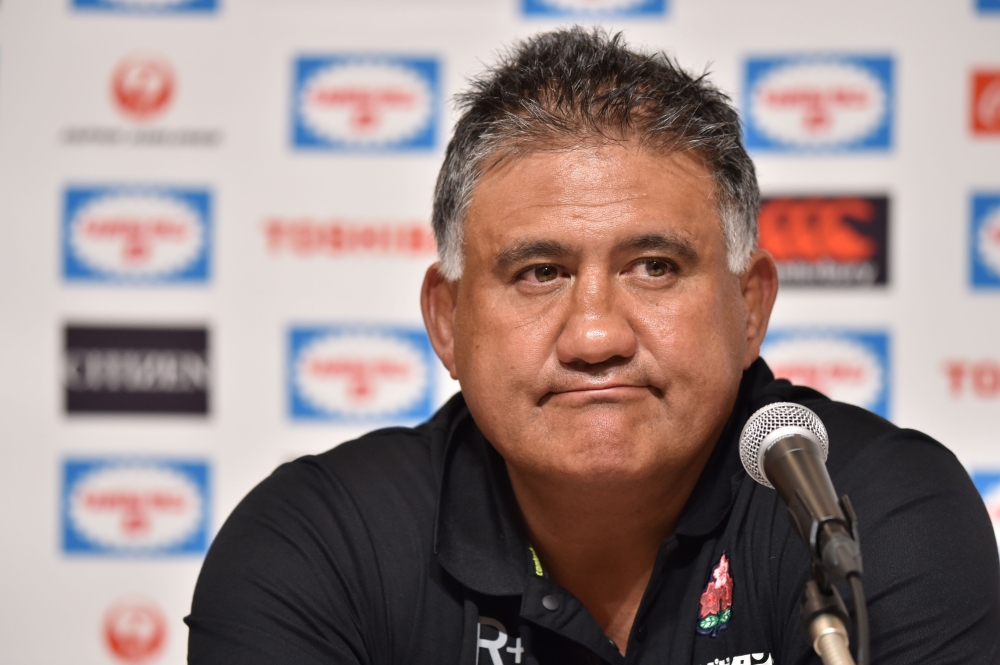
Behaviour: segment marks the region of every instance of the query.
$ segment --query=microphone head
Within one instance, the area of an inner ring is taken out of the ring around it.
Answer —
[[[773,488],[764,471],[764,455],[773,443],[787,436],[796,435],[804,436],[814,440],[821,447],[823,460],[827,460],[829,445],[827,431],[819,417],[808,408],[796,403],[779,402],[767,405],[755,412],[748,420],[742,431],[740,438],[740,456],[745,469],[757,482],[769,488]]]

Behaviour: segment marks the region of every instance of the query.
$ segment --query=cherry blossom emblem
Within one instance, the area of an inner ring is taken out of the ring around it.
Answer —
[[[733,580],[730,574],[730,561],[724,552],[718,562],[712,569],[711,576],[705,588],[700,597],[700,606],[697,633],[716,637],[720,631],[727,627],[731,619],[733,591]]]

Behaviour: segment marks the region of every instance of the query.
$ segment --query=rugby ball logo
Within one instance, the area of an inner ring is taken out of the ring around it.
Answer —
[[[437,108],[437,61],[395,58],[377,59],[328,58],[324,59],[302,59],[297,64],[297,83],[295,105],[295,144],[300,147],[357,150],[428,148],[434,145]]]
[[[776,331],[769,334],[761,352],[776,378],[788,379],[793,383],[814,388],[832,399],[860,406],[883,416],[887,416],[888,366],[886,336],[879,333],[791,333]]]
[[[197,474],[193,475],[181,465],[134,462],[68,464],[65,513],[67,550],[131,554],[201,551],[205,548],[206,505],[205,488]]]
[[[423,418],[430,415],[433,381],[433,367],[430,362],[429,343],[422,331],[332,329],[325,331],[293,331],[291,367],[292,377],[292,416],[333,420],[386,420]]]
[[[748,148],[793,150],[882,149],[890,147],[891,98],[891,60],[870,58],[790,59],[751,60],[748,65],[747,88],[746,141]]]
[[[208,216],[208,193],[201,191],[182,191],[157,189],[137,190],[110,188],[71,188],[66,195],[64,275],[71,280],[205,281],[208,274],[209,223]]]

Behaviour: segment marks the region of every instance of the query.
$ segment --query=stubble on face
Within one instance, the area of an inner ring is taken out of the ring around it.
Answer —
[[[733,406],[742,370],[748,365],[743,306],[738,277],[728,271],[725,244],[712,193],[712,180],[702,163],[688,154],[664,155],[617,145],[595,148],[536,152],[508,161],[484,175],[478,184],[465,222],[465,270],[456,291],[454,369],[476,423],[511,466],[534,476],[612,483],[678,472],[697,462],[719,435]]]

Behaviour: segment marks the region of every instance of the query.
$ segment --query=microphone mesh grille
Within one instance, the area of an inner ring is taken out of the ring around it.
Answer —
[[[761,467],[760,448],[775,429],[785,427],[796,427],[805,429],[813,433],[821,446],[824,462],[828,454],[829,445],[827,432],[820,418],[808,408],[795,403],[778,402],[762,407],[751,416],[744,427],[740,439],[740,456],[746,471],[759,483],[768,487],[773,487],[766,477]]]

